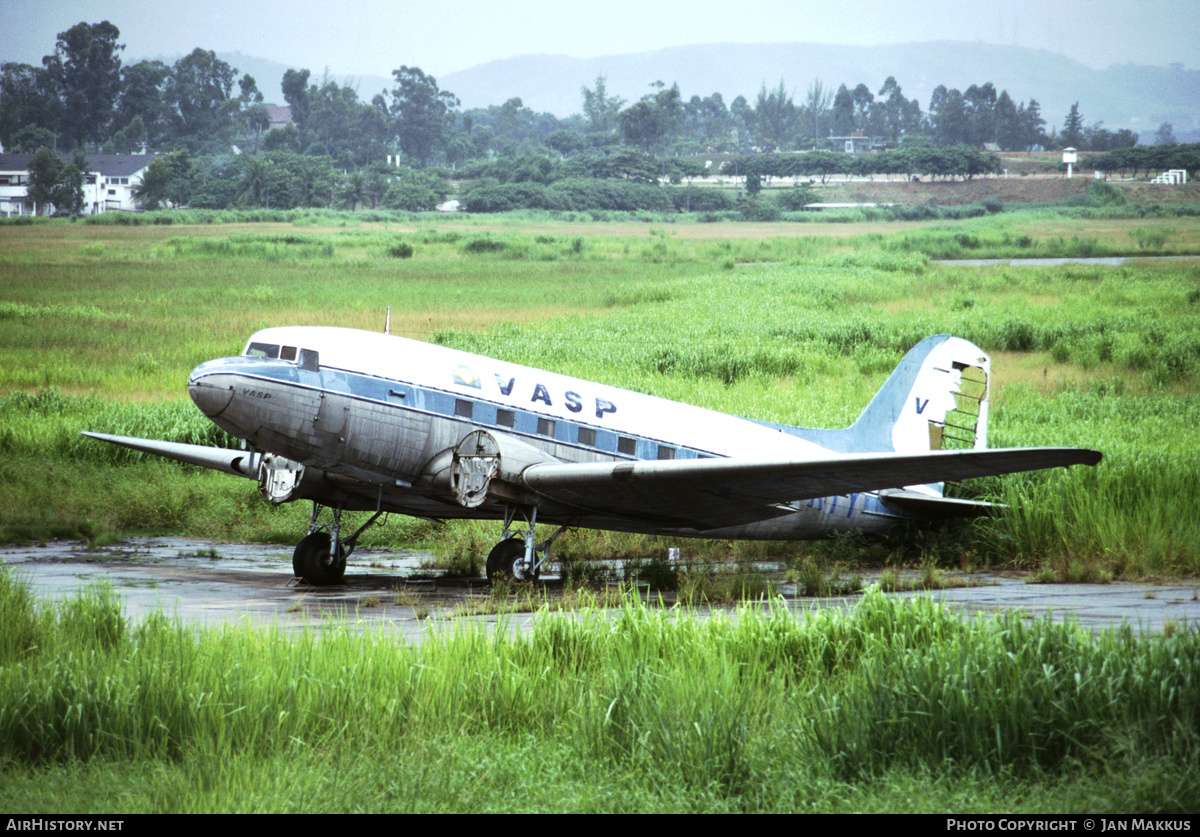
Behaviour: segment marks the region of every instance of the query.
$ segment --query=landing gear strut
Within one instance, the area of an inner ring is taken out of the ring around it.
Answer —
[[[331,508],[333,522],[329,524],[318,523],[321,507],[315,500],[309,526],[309,534],[298,543],[293,555],[293,568],[295,575],[315,586],[325,586],[343,583],[347,557],[353,552],[358,537],[382,515],[383,511],[378,511],[364,524],[346,539],[340,538],[342,509]]]
[[[527,507],[507,505],[505,514],[503,540],[492,549],[488,556],[486,564],[486,575],[489,582],[510,578],[517,581],[536,581],[540,576],[541,567],[548,560],[550,545],[569,527],[561,526],[548,538],[540,543],[536,542],[535,528],[537,513],[537,506]],[[524,518],[525,528],[515,527],[514,522],[518,513]]]

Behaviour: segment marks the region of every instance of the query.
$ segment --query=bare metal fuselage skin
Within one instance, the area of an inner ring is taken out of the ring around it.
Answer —
[[[848,432],[786,429],[458,351],[379,334],[315,328],[277,328],[252,336],[245,355],[206,362],[194,370],[187,385],[194,403],[217,425],[261,451],[303,466],[296,480],[270,498],[278,502],[303,498],[350,510],[381,510],[428,518],[505,518],[506,503],[537,504],[540,522],[655,534],[740,539],[809,539],[848,529],[882,533],[913,514],[870,491],[801,500],[766,520],[715,528],[673,524],[669,516],[652,512],[614,515],[496,481],[480,504],[468,507],[454,493],[450,471],[456,447],[473,431],[482,430],[506,439],[517,462],[585,463],[681,459],[828,456],[852,445]],[[259,457],[240,468],[253,469],[263,463]],[[894,450],[887,440],[877,450]]]

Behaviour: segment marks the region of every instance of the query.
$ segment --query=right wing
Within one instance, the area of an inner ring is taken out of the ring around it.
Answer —
[[[816,460],[766,460],[714,459],[588,463],[574,464],[542,463],[530,465],[521,472],[518,483],[546,499],[590,512],[702,529],[713,529],[755,522],[795,512],[793,503],[809,499],[1078,464],[1096,465],[1103,456],[1097,451],[1069,448],[1015,448],[1007,449],[939,451],[919,454],[876,453],[862,454],[835,454]]]

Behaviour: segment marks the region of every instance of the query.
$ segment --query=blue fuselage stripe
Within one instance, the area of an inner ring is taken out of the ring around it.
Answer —
[[[480,395],[474,396],[323,365],[320,373],[300,371],[295,365],[285,362],[259,360],[249,367],[214,369],[212,374],[231,374],[315,392],[326,392],[358,401],[426,415],[468,426],[489,428],[519,438],[528,443],[555,443],[576,449],[591,456],[600,455],[630,460],[657,459],[661,450],[670,449],[677,459],[720,456],[712,452],[674,445],[659,439],[627,433],[621,433],[593,424],[526,410],[510,403],[492,401]],[[637,451],[632,455],[618,451],[618,440],[623,437],[633,440]],[[457,401],[471,402],[473,415],[470,419],[456,414]],[[595,444],[585,444],[577,440],[580,428],[595,431]],[[554,422],[554,436],[538,432],[539,419]],[[513,414],[515,426],[500,425],[497,420],[500,410]],[[330,388],[329,375],[334,376],[334,383],[345,384],[345,390]]]

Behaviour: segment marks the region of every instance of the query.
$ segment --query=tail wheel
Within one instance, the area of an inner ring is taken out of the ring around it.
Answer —
[[[538,570],[529,570],[524,566],[525,548],[524,540],[513,537],[505,540],[496,545],[489,554],[486,564],[486,575],[489,582],[494,582],[501,579],[512,579],[518,581],[537,581],[540,574]]]
[[[342,583],[346,567],[345,551],[339,546],[337,557],[332,555],[330,533],[321,531],[310,534],[300,541],[293,554],[293,567],[295,575],[301,577],[315,586],[326,586]]]

